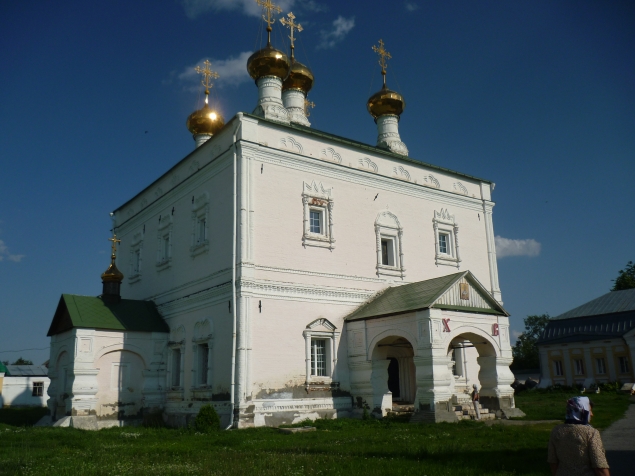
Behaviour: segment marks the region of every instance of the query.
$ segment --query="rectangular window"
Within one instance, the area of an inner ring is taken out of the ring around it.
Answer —
[[[623,374],[629,373],[629,364],[628,357],[623,356],[619,356],[619,361],[620,373]]]
[[[389,266],[395,266],[394,251],[394,240],[386,238],[382,238],[381,241],[382,265]]]
[[[596,358],[597,369],[597,373],[600,374],[606,374],[606,369],[605,362],[604,358]]]
[[[116,389],[120,391],[126,389],[129,385],[129,365],[125,363],[119,363],[112,363],[111,372],[111,388]]]
[[[172,350],[172,387],[181,387],[181,352],[178,348]]]
[[[32,396],[37,397],[42,397],[43,395],[44,386],[44,382],[33,382]]]
[[[202,217],[198,219],[198,232],[197,243],[203,243],[206,239],[206,217]]]
[[[326,339],[311,339],[311,362],[312,376],[326,376]]]
[[[133,262],[133,272],[137,275],[140,271],[140,257],[141,251],[142,250],[138,249],[134,251]]]
[[[199,374],[199,385],[208,385],[208,366],[209,352],[209,348],[208,344],[199,344],[198,347],[198,358],[199,362],[198,366]]]
[[[169,257],[170,239],[169,235],[167,235],[163,237],[163,246],[162,253],[163,251],[162,259],[166,261]]]
[[[450,250],[450,244],[449,235],[445,233],[439,233],[439,252],[443,254],[451,254],[449,250]]]
[[[317,234],[322,234],[322,213],[318,210],[310,210],[310,232]]]
[[[585,374],[584,369],[583,359],[575,359],[574,362],[575,370],[575,374],[578,375],[583,375]]]
[[[556,376],[561,376],[563,375],[563,371],[562,362],[563,361],[557,360],[555,361],[554,362],[554,372]]]

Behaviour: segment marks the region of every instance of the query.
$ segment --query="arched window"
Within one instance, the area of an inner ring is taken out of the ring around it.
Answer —
[[[403,230],[397,217],[389,211],[385,211],[378,214],[375,224],[377,264],[376,267],[378,276],[392,276],[405,277],[405,272],[403,250]]]

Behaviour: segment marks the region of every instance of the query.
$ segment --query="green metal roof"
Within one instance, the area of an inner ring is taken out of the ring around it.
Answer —
[[[4,373],[6,377],[10,375],[9,371],[5,365],[0,361],[0,373]]]
[[[80,328],[148,332],[169,332],[169,328],[158,312],[155,305],[152,301],[122,299],[119,303],[106,303],[99,297],[83,296],[67,294],[63,294],[61,298],[47,335],[51,336],[75,328]]]
[[[614,291],[610,292],[580,306],[553,318],[556,320],[607,314],[631,311],[635,311],[635,289],[627,289],[629,290]]]
[[[501,315],[508,315],[506,311],[496,302],[469,271],[465,271],[441,277],[388,288],[383,290],[346,317],[346,321],[352,321],[398,314],[435,307],[445,309]],[[463,277],[467,278],[474,287],[478,289],[482,295],[488,296],[488,301],[492,308],[490,309],[443,304],[435,305],[436,301],[458,281]]]

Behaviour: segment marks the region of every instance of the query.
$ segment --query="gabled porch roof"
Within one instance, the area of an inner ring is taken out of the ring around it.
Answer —
[[[431,308],[435,308],[468,312],[510,316],[507,312],[488,292],[469,270],[445,276],[388,288],[380,292],[347,316],[344,321],[354,321],[382,317]],[[461,296],[461,284],[467,284],[467,295]]]

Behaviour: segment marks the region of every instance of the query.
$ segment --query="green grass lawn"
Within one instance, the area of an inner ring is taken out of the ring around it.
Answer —
[[[254,475],[409,475],[548,475],[546,448],[552,424],[520,426],[492,425],[468,421],[457,424],[410,424],[400,419],[366,420],[316,420],[317,431],[289,435],[270,428],[224,431],[202,435],[190,430],[131,427],[88,432],[69,428],[31,428],[0,424],[0,474],[111,475],[179,475],[183,474]],[[563,404],[556,395],[528,394],[519,396],[518,405],[530,415],[536,415],[540,419],[561,419]],[[617,408],[626,409],[628,398],[614,394],[615,400],[608,397],[597,398],[596,411],[600,415],[600,408],[616,408],[604,414],[619,417]],[[557,414],[552,414],[552,407],[558,407]]]

